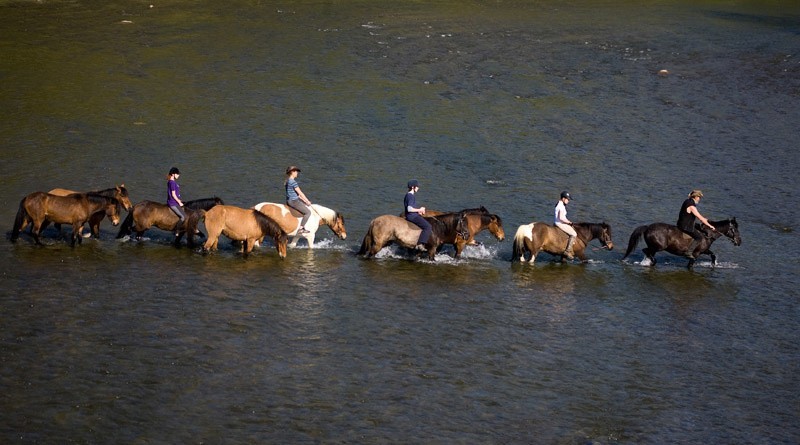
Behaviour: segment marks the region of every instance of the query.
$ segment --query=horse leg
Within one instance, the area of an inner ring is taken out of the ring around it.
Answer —
[[[716,266],[717,265],[716,256],[712,251],[707,249],[707,250],[702,253],[702,254],[706,254],[710,256],[711,258],[712,266]]]
[[[313,231],[307,234],[306,234],[305,238],[307,241],[309,249],[313,248],[314,243],[315,239],[315,231],[314,233]]]
[[[656,263],[655,256],[656,251],[649,246],[641,250],[644,253],[645,257],[649,259],[651,263],[651,266],[655,266]]]
[[[36,244],[40,245],[44,245],[43,244],[40,239],[40,234],[42,222],[38,221],[32,220],[31,233],[34,239]]]

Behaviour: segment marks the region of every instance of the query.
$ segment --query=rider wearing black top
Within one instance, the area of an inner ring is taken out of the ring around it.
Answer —
[[[697,218],[705,225],[716,231],[715,227],[710,224],[706,218],[701,215],[697,209],[697,206],[703,194],[701,190],[693,190],[688,196],[681,206],[676,226],[682,231],[692,237],[692,241],[684,255],[689,258],[694,259],[702,252],[695,252],[705,236],[695,228],[695,222]]]

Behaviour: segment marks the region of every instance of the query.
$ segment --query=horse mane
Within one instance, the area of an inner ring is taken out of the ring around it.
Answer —
[[[91,193],[109,197],[115,197],[118,188],[121,196],[125,197],[129,197],[128,192],[124,185],[119,185],[121,186],[109,188],[101,190],[88,192]]]
[[[260,212],[254,209],[250,209],[252,214],[254,217],[262,232],[274,238],[285,237],[287,236],[286,232],[280,227],[280,225],[271,218]]]
[[[587,228],[590,232],[593,237],[598,238],[602,235],[603,230],[607,230],[610,235],[610,226],[606,222],[598,223],[577,222],[573,225]]]
[[[457,228],[459,223],[464,217],[467,212],[465,211],[458,212],[450,212],[431,217],[425,217],[431,224],[433,230],[437,231],[437,235],[441,235],[451,231],[455,231]]]
[[[478,207],[480,208],[463,209],[459,212],[454,212],[457,213],[461,213],[461,212],[465,213],[476,214],[474,213],[489,215],[489,211],[483,206]]]
[[[311,206],[316,213],[320,216],[324,223],[328,225],[333,225],[338,217],[338,213],[332,209],[316,204],[312,204]]]
[[[223,199],[216,197],[199,199],[184,202],[184,207],[193,210],[208,210],[216,205],[224,205]]]
[[[87,199],[94,204],[105,205],[110,203],[116,207],[118,214],[121,210],[121,202],[117,199],[113,197],[103,195],[99,193],[93,192],[83,194]]]

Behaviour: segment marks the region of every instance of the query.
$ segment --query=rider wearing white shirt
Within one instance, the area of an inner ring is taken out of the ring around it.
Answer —
[[[568,204],[571,198],[570,194],[566,191],[563,191],[560,196],[560,199],[555,207],[554,216],[554,224],[569,236],[567,246],[563,255],[569,259],[574,259],[572,248],[577,234],[575,230],[572,226],[573,223],[567,218],[566,204]]]

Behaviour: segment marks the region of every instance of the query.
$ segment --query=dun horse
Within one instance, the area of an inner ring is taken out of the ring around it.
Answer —
[[[166,231],[175,231],[180,218],[165,204],[146,200],[135,204],[123,222],[117,235],[118,239],[136,232],[135,239],[140,240],[144,232],[153,226]],[[179,235],[174,239],[175,245],[179,244],[183,234],[187,235],[187,243],[190,247],[195,245],[194,240],[198,225],[204,212],[218,205],[224,204],[223,200],[217,197],[212,197],[184,202],[184,212],[186,217],[183,226],[178,228]]]
[[[205,212],[205,225],[208,232],[208,237],[202,249],[206,252],[217,249],[219,235],[224,235],[234,241],[242,241],[242,251],[244,255],[250,254],[256,241],[260,241],[267,236],[272,237],[280,258],[285,258],[288,241],[288,236],[278,223],[255,209],[247,209],[226,205],[219,205]]]
[[[414,249],[422,229],[401,217],[390,215],[382,215],[372,220],[362,243],[359,254],[368,257],[376,255],[382,248],[390,244],[395,243],[406,248]],[[464,213],[456,213],[452,214],[441,214],[435,217],[429,217],[428,221],[432,224],[432,232],[430,242],[434,247],[427,252],[429,259],[434,260],[438,248],[449,239],[454,239],[459,236],[468,237]]]
[[[692,239],[689,235],[684,233],[676,226],[664,223],[654,223],[636,228],[630,237],[629,244],[623,259],[627,258],[638,245],[639,240],[643,237],[647,245],[642,251],[650,261],[652,266],[656,265],[655,253],[664,250],[675,255],[683,256],[688,248]],[[705,228],[701,228],[705,236],[697,248],[702,254],[711,256],[712,264],[716,264],[716,256],[710,249],[711,244],[722,235],[730,239],[735,246],[741,245],[741,239],[738,229],[738,224],[735,218],[720,221],[709,221],[717,230],[708,232]],[[691,269],[695,262],[695,258],[690,258],[687,267]]]
[[[95,191],[85,192],[88,193],[92,193],[117,199],[126,211],[130,211],[132,207],[128,192],[124,184],[106,189]],[[99,225],[103,218],[103,214],[98,216],[94,216],[89,220],[90,234],[85,235],[88,237],[92,235],[96,238],[99,238]],[[58,196],[67,196],[76,193],[81,193],[76,191],[61,188],[57,188],[49,191],[48,193]],[[61,232],[60,224],[55,224],[56,228]],[[47,221],[42,228],[43,231],[47,224]]]
[[[21,229],[31,222],[32,226],[31,232],[36,244],[42,244],[39,236],[42,228],[46,221],[61,224],[71,224],[73,228],[71,244],[73,246],[78,242],[82,242],[81,231],[82,226],[94,216],[99,214],[101,219],[105,216],[109,218],[114,226],[119,225],[119,216],[121,209],[121,204],[117,199],[91,193],[79,193],[66,196],[57,196],[42,192],[33,192],[21,200],[12,231],[11,242],[17,241]]]
[[[542,251],[562,257],[567,245],[568,235],[557,227],[541,222],[536,222],[520,226],[517,231],[514,239],[512,261],[518,260],[526,263],[526,254],[530,254],[530,262],[535,262],[536,256]],[[605,223],[575,223],[573,226],[578,235],[573,246],[574,254],[582,261],[587,261],[584,251],[589,242],[594,239],[599,239],[605,249],[613,249],[610,226]]]
[[[321,224],[327,225],[338,238],[343,239],[347,237],[343,216],[339,213],[329,208],[316,204],[311,205],[312,212],[305,226],[309,233],[302,235],[297,234],[302,216],[299,212],[283,204],[263,202],[254,206],[254,208],[277,222],[281,227],[292,239],[289,245],[291,247],[295,247],[299,238],[306,238],[309,248],[313,248],[316,232],[319,228]]]

